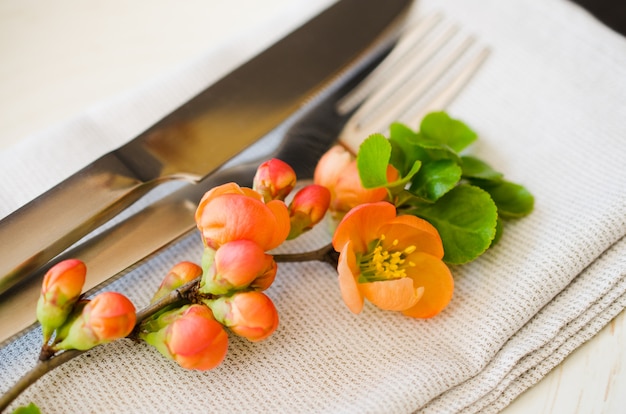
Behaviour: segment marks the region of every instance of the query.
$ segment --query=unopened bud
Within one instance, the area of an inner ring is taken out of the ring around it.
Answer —
[[[289,206],[291,228],[288,239],[293,239],[312,228],[323,219],[330,204],[331,193],[327,188],[320,185],[313,184],[304,187],[297,192]]]
[[[205,302],[211,309],[216,319],[227,327],[235,334],[246,338],[252,341],[260,341],[270,336],[276,329],[279,322],[278,313],[271,299],[266,295],[257,291],[246,291],[236,293],[231,296],[221,297],[217,299]]]
[[[175,361],[185,369],[208,370],[220,365],[226,354],[228,346],[228,336],[221,324],[215,320],[210,310],[205,305],[193,304],[169,311],[159,316],[158,319],[142,325],[140,337],[153,346],[164,356]]]
[[[337,182],[344,171],[353,159],[353,155],[341,145],[335,145],[328,150],[320,159],[317,164],[314,174],[314,183],[329,188],[332,193]]]
[[[265,162],[258,167],[253,182],[253,189],[261,194],[266,202],[273,200],[284,200],[287,195],[292,191],[296,183],[296,174],[292,167],[283,161],[274,158]]]
[[[230,241],[246,239],[254,241],[267,251],[277,247],[284,242],[289,232],[289,216],[287,207],[283,201],[277,200],[272,200],[266,203],[263,200],[261,194],[249,188],[241,187],[233,183],[228,183],[209,190],[202,198],[197,208],[195,217],[197,226],[201,233],[205,246],[216,249]]]
[[[70,259],[58,263],[48,270],[44,277],[40,296],[38,300],[36,312],[37,318],[41,324],[44,338],[44,343],[47,343],[55,330],[65,322],[74,305],[80,297],[86,276],[86,267],[84,263],[76,259]]]
[[[265,253],[259,245],[252,241],[243,239],[229,242],[216,249],[206,248],[203,258],[204,272],[199,291],[216,295],[228,294],[241,289],[250,287],[261,290],[270,286],[275,278],[277,267],[272,256]]]
[[[129,335],[133,329],[136,321],[135,307],[129,299],[117,292],[105,292],[99,294],[86,304],[79,315],[72,321],[67,330],[67,334],[62,341],[55,345],[55,349],[71,349],[86,350],[94,347]]]
[[[169,272],[163,280],[157,291],[150,302],[154,303],[163,297],[187,283],[192,281],[202,275],[202,268],[196,264],[188,261],[184,261],[175,265]]]
[[[88,299],[79,299],[74,306],[63,325],[57,328],[55,336],[55,342],[59,342],[68,336],[70,329],[72,325],[81,314],[86,305],[91,301]]]

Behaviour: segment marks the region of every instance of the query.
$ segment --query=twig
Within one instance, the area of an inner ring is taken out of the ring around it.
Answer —
[[[0,399],[0,412],[5,410],[11,402],[15,400],[24,390],[44,375],[61,365],[82,354],[87,351],[73,350],[66,350],[59,353],[49,355],[47,359],[40,359],[32,370],[27,373],[4,394]],[[198,278],[173,291],[162,299],[148,306],[137,313],[137,321],[133,333],[138,328],[143,321],[163,309],[169,306],[180,302],[187,299],[190,293],[196,288],[200,280],[200,276]],[[135,336],[132,332],[129,337]]]
[[[4,411],[21,393],[43,376],[54,369],[85,352],[78,350],[66,350],[59,353],[50,352],[42,359],[4,394],[0,398],[0,412]],[[191,302],[199,284],[201,276],[173,291],[158,301],[137,312],[137,320],[133,331],[127,338],[136,339],[137,331],[142,322],[167,307],[186,301]],[[275,262],[292,262],[319,261],[328,263],[336,266],[338,256],[330,244],[317,250],[303,253],[286,254],[274,255]]]
[[[332,244],[328,244],[319,249],[310,252],[287,254],[280,254],[274,255],[274,260],[277,262],[295,262],[314,261],[318,261],[330,264],[336,267],[338,259],[338,253],[333,249]]]

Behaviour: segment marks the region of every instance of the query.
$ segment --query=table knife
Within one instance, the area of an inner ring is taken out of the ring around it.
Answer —
[[[132,214],[125,212],[118,222],[87,240],[72,247],[0,296],[0,342],[35,323],[35,311],[42,278],[46,271],[57,262],[69,258],[81,259],[88,267],[85,290],[96,290],[124,275],[127,269],[132,268],[145,261],[168,246],[196,231],[194,216],[197,205],[205,191],[217,185],[227,182],[235,182],[243,186],[250,186],[257,167],[264,158],[256,158],[250,161],[232,164],[212,174],[197,184],[186,184],[166,193],[163,197],[152,202]],[[275,149],[267,156],[281,159],[293,166],[299,179],[311,178],[318,159],[334,143],[349,114],[340,115],[335,109],[337,100],[367,73],[377,61],[377,56],[385,49],[371,53],[372,63],[356,68],[354,74],[350,74],[331,87],[326,97],[315,102],[291,123],[265,137],[255,145]],[[257,151],[252,148],[237,158],[245,158],[247,152]]]
[[[156,186],[171,180],[200,181],[291,116],[365,53],[408,12],[412,0],[340,0],[289,35],[212,85],[125,145],[103,156],[69,178],[0,221],[0,293],[4,292],[90,232],[109,220]],[[38,238],[30,237],[31,229],[37,229]]]

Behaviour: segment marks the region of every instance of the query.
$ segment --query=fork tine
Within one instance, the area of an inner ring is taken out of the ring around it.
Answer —
[[[466,35],[459,41],[458,27],[450,26],[435,33],[431,33],[440,20],[440,16],[435,16],[422,23],[418,23],[418,29],[407,32],[408,40],[403,37],[396,47],[401,49],[395,54],[396,48],[381,65],[381,70],[374,73],[363,82],[367,83],[362,89],[360,84],[354,93],[341,102],[338,111],[352,110],[351,105],[358,105],[359,101],[365,100],[347,122],[340,136],[339,140],[355,152],[365,136],[378,132],[385,132],[392,122],[398,121],[411,125],[417,124],[423,115],[430,111],[443,109],[467,83],[485,60],[489,53],[488,48],[481,48],[478,52],[470,53],[476,39]],[[419,32],[419,36],[412,33]]]
[[[454,78],[446,85],[441,88],[436,95],[432,97],[429,102],[421,106],[416,112],[413,107],[407,112],[408,116],[402,120],[409,125],[417,125],[426,114],[433,111],[442,110],[449,104],[469,81],[477,71],[490,54],[490,49],[484,46],[466,62],[463,67],[459,69]]]
[[[374,112],[388,100],[393,94],[397,94],[400,88],[409,80],[413,77],[414,73],[422,68],[454,35],[459,29],[453,26],[448,28],[446,31],[424,47],[419,53],[406,54],[402,60],[396,63],[398,67],[385,84],[381,87],[377,88],[376,93],[371,95],[371,99],[368,100],[359,111],[361,119],[366,119],[370,116],[369,113]]]
[[[384,99],[388,102],[391,101],[392,105],[383,107],[384,103],[382,99],[378,102],[378,112],[370,118],[364,116],[360,121],[358,127],[380,132],[382,128],[386,128],[389,124],[395,120],[402,120],[403,116],[411,105],[428,91],[430,87],[436,83],[469,48],[474,43],[474,39],[470,37],[466,39],[450,53],[448,54],[432,68],[426,73],[415,76],[406,82],[401,91],[397,91],[394,95]],[[372,96],[372,103],[377,100],[378,96]],[[380,113],[380,109],[385,109],[381,112]]]
[[[401,34],[401,38],[396,45],[384,60],[362,81],[357,86],[338,101],[336,105],[337,111],[340,115],[344,115],[352,111],[366,100],[389,75],[402,60],[406,58],[406,53],[414,49],[419,42],[441,21],[442,15],[438,13],[427,16],[419,20],[410,28],[406,32]]]
[[[432,83],[441,77],[452,64],[473,44],[473,38],[468,38],[434,67],[422,74],[419,70],[445,42],[449,40],[454,33],[455,29],[451,28],[435,41],[436,47],[429,47],[424,54],[418,55],[419,59],[410,59],[395,77],[369,98],[357,112],[354,119],[357,120],[357,127],[375,130],[379,130],[381,126],[393,121],[390,117],[394,114],[401,115],[404,108],[424,93]],[[416,76],[420,73],[424,76]]]

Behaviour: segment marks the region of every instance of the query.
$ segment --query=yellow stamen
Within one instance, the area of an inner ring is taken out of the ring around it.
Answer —
[[[411,245],[401,250],[394,249],[400,244],[398,239],[393,240],[390,250],[386,250],[381,243],[386,239],[384,234],[375,242],[371,250],[359,258],[359,263],[361,271],[360,282],[367,282],[397,279],[407,277],[406,268],[416,266],[413,262],[406,262],[406,256],[412,253],[416,250],[415,246]]]

